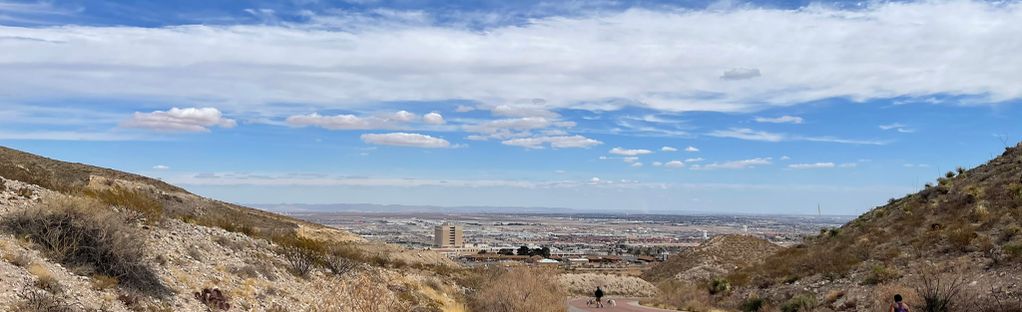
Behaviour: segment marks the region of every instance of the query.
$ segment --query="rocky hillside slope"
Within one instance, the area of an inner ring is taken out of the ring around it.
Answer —
[[[158,180],[102,168],[62,162],[0,147],[0,311],[462,311],[461,289],[447,277],[458,265],[437,254],[403,249],[380,243],[367,242],[345,231],[245,207],[204,198]]]
[[[816,310],[882,311],[894,293],[902,293],[914,305],[921,306],[938,294],[950,294],[950,311],[1022,311],[1022,192],[1022,144],[1006,149],[1002,155],[976,168],[951,171],[917,193],[890,200],[888,204],[871,210],[840,228],[821,230],[820,235],[810,238],[803,244],[785,249],[768,257],[760,264],[731,273],[727,278],[737,289],[723,303],[735,307],[748,300],[759,298],[777,306],[811,306]]]
[[[672,256],[666,261],[655,265],[643,273],[643,278],[650,281],[657,282],[672,278],[684,281],[696,282],[727,274],[739,268],[750,266],[783,248],[764,239],[745,235],[722,235],[714,237],[698,246]]]

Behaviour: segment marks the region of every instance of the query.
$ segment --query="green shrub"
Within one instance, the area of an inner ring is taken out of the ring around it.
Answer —
[[[741,311],[746,312],[757,312],[761,310],[765,304],[765,300],[761,298],[757,297],[751,297],[744,301],[741,306]]]
[[[1022,259],[1022,244],[1018,243],[1014,243],[1012,244],[1008,244],[1003,246],[1004,252],[1012,259]]]
[[[170,292],[161,282],[158,276],[147,266],[144,256],[144,235],[131,226],[123,216],[111,212],[95,201],[78,198],[50,197],[40,206],[21,210],[12,214],[0,224],[5,231],[27,238],[43,248],[48,257],[67,266],[73,266],[85,271],[91,271],[117,278],[125,286],[148,294],[162,296]]]
[[[723,294],[728,292],[731,290],[731,286],[730,282],[726,279],[722,278],[715,278],[711,280],[708,286],[708,292],[712,295]]]
[[[865,279],[864,278],[863,284],[868,285],[874,285],[881,284],[899,277],[898,272],[891,268],[881,265],[875,265]]]
[[[780,309],[784,312],[800,312],[811,311],[817,306],[817,302],[816,297],[812,294],[806,293],[804,294],[796,295],[787,301]]]

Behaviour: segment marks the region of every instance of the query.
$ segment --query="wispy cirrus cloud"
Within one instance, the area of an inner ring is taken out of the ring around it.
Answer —
[[[848,139],[829,136],[813,136],[793,135],[755,130],[747,128],[733,128],[725,130],[716,130],[706,134],[713,137],[740,139],[744,140],[770,142],[795,141],[802,141],[849,144],[864,145],[886,145],[888,141],[872,140]]]
[[[914,133],[916,130],[907,126],[907,125],[900,123],[893,123],[889,124],[885,124],[877,126],[882,130],[894,130],[900,133]]]
[[[704,170],[727,169],[741,169],[754,168],[758,166],[764,166],[773,164],[770,157],[765,158],[756,158],[732,161],[718,162],[702,165],[693,165],[690,167],[694,170]]]
[[[286,119],[286,124],[294,126],[315,126],[333,130],[377,130],[382,129],[386,130],[405,129],[412,127],[414,123],[420,122],[430,125],[437,125],[445,123],[443,116],[438,113],[432,112],[422,116],[403,110],[387,113],[382,113],[366,116],[360,116],[349,114],[330,115],[326,116],[315,113],[304,115],[297,115],[291,116]]]
[[[760,123],[780,123],[799,124],[803,123],[804,119],[802,117],[787,115],[776,117],[757,117],[753,120]]]

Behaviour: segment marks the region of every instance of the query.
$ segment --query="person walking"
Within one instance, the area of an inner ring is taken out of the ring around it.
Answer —
[[[602,308],[603,306],[602,298],[604,294],[603,289],[599,286],[598,286],[594,293],[594,295],[596,298],[597,304],[597,308]]]
[[[892,303],[890,307],[888,312],[908,312],[910,311],[907,305],[903,303],[903,298],[900,294],[896,294],[894,297],[894,303]]]

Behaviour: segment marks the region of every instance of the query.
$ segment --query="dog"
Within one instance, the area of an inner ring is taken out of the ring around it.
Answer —
[[[591,307],[596,304],[596,303],[595,299],[588,299],[586,303],[587,307]]]
[[[607,304],[611,306],[612,307],[616,307],[616,301],[613,299],[610,299],[606,300]]]

